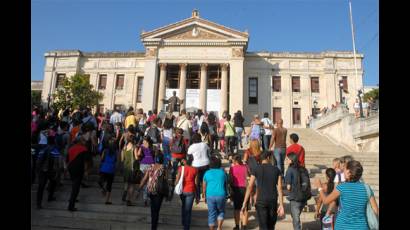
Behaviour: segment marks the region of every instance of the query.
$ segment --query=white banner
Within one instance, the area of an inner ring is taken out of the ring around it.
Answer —
[[[200,90],[198,89],[186,89],[186,107],[187,111],[191,112],[199,109],[199,94]]]
[[[218,114],[220,109],[220,99],[221,101],[220,92],[222,90],[216,89],[208,89],[207,92],[207,109],[206,109],[208,113],[212,111],[216,112],[216,114]]]
[[[188,112],[195,111],[199,109],[199,98],[200,90],[198,89],[186,89],[186,93],[185,106]],[[219,113],[220,107],[220,91],[222,90],[216,89],[208,89],[207,92],[207,112],[214,111],[214,112]],[[166,99],[168,99],[173,96],[173,91],[177,91],[176,92],[177,97],[181,97],[179,95],[179,89],[166,89]]]

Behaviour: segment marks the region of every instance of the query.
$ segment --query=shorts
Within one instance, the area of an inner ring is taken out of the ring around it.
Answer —
[[[234,210],[241,210],[242,208],[243,203],[245,196],[246,191],[246,187],[232,187],[233,195]],[[250,204],[249,199],[246,205],[247,206],[247,210],[250,210]]]

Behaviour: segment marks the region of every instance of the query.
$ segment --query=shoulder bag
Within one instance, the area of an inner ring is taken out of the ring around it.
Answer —
[[[183,190],[183,184],[184,174],[184,170],[185,166],[182,166],[182,172],[179,180],[176,186],[175,187],[175,194],[180,195],[182,194]]]
[[[371,195],[371,189],[369,185],[365,184],[363,185],[365,186],[368,198],[368,201],[366,210],[366,214],[368,226],[370,230],[378,230],[379,228],[379,221],[377,216],[374,212],[371,205],[370,201]]]

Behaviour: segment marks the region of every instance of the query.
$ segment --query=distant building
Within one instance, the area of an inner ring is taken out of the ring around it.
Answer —
[[[31,91],[40,91],[40,93],[43,89],[43,81],[39,80],[32,80],[31,83]]]
[[[266,51],[248,52],[249,34],[200,18],[198,11],[194,10],[191,17],[150,31],[141,33],[140,38],[146,50],[138,52],[85,52],[77,50],[62,50],[45,52],[44,81],[42,99],[46,103],[48,95],[61,86],[63,79],[77,73],[88,75],[92,85],[104,95],[97,109],[101,112],[117,108],[121,109],[129,107],[142,108],[146,111],[154,109],[165,110],[167,105],[162,100],[171,97],[174,90],[184,102],[180,107],[188,110],[199,109],[216,112],[219,116],[226,110],[233,115],[238,109],[242,111],[248,126],[253,115],[268,112],[274,121],[283,118],[285,127],[305,127],[305,119],[316,109],[326,107],[330,108],[340,100],[339,79],[343,82],[342,96],[346,98],[349,105],[354,103],[358,89],[362,88],[362,68],[363,54],[357,54],[357,63],[358,73],[355,77],[353,53],[349,51],[299,52],[270,52]]]

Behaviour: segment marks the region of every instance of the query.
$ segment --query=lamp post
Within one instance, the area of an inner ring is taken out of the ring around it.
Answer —
[[[362,101],[363,94],[361,90],[359,88],[358,93],[358,95],[357,95],[359,99],[360,114],[360,118],[364,118],[363,110]]]
[[[316,107],[318,103],[316,100],[316,98],[313,103],[314,104],[313,117],[316,118]]]
[[[343,98],[342,94],[343,88],[343,80],[342,76],[340,76],[338,77],[339,83],[339,88],[340,100],[340,104],[343,104]]]

